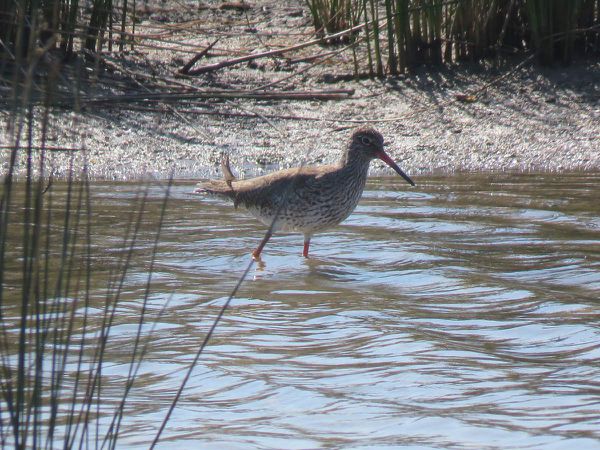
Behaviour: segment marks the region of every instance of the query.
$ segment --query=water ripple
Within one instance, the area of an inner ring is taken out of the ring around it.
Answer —
[[[343,225],[313,237],[310,260],[301,258],[302,236],[277,234],[264,250],[265,267],[255,267],[228,310],[194,372],[165,434],[164,448],[454,448],[519,449],[600,448],[600,319],[598,297],[600,290],[600,211],[597,197],[600,174],[524,175],[439,176],[420,180],[416,191],[387,178],[371,181],[358,210]],[[190,183],[174,186],[146,314],[158,321],[148,342],[148,352],[128,402],[121,442],[129,448],[144,448],[166,410],[209,327],[249,260],[249,255],[265,231],[250,218],[219,201],[189,198]],[[148,224],[136,247],[136,256],[107,350],[104,390],[115,395],[107,400],[107,408],[118,403],[120,387],[130,367],[130,349],[139,318],[154,233]],[[99,232],[95,235],[100,277],[122,253],[121,243],[112,233],[137,193],[135,185],[112,186],[95,185]],[[91,330],[97,330],[105,294],[99,291],[86,311],[94,318]],[[161,191],[150,191],[150,201],[160,205]],[[7,309],[6,319],[12,318],[15,310]]]

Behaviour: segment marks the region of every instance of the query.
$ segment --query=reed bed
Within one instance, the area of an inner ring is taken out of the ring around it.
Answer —
[[[550,64],[557,62],[568,63],[576,55],[599,54],[600,2],[596,0],[456,0],[452,1],[440,0],[363,0],[350,4],[355,16],[361,18],[369,25],[365,29],[368,52],[368,71],[384,76],[384,66],[387,73],[395,75],[422,64],[438,65],[459,63],[463,61],[476,61],[486,57],[502,57],[526,51],[535,51],[541,64]],[[313,14],[326,10],[328,15],[315,19],[315,27],[337,14],[331,8],[310,8]],[[344,5],[343,14],[348,14]]]
[[[65,55],[71,55],[73,51],[82,48],[92,51],[102,51],[104,43],[107,43],[109,52],[113,50],[113,43],[117,41],[119,50],[123,51],[128,39],[135,31],[135,20],[135,8],[130,7],[127,0],[123,0],[119,3],[108,0],[92,0],[90,7],[80,5],[79,0],[54,0],[43,2],[28,0],[26,1],[4,1],[0,3],[0,22],[2,26],[1,39],[4,44],[0,52],[3,59],[10,58],[18,59],[33,51],[39,46],[58,46]]]
[[[318,39],[311,44],[344,44],[353,53],[355,74],[394,75],[423,64],[432,65],[457,64],[488,58],[498,59],[526,52],[535,52],[541,64],[568,63],[577,55],[597,55],[600,51],[600,0],[306,0],[304,4]],[[50,0],[44,3],[31,0],[20,2],[0,1],[0,77],[10,79],[6,72],[14,65],[21,65],[30,53],[43,54],[49,51],[62,59],[63,65],[79,55],[84,56],[88,64],[113,70],[105,61],[131,50],[148,51],[173,50],[187,60],[232,55],[243,61],[254,49],[218,45],[213,49],[215,23],[190,20],[179,23],[154,24],[150,32],[140,22],[142,17],[148,18],[148,4],[131,0],[95,0],[85,5],[77,0]],[[193,32],[206,35],[211,45],[192,44],[181,38],[181,33]],[[304,38],[299,42],[311,42],[306,29],[286,30]],[[160,80],[163,86],[176,87],[176,81],[154,75],[153,81]],[[220,44],[236,34],[219,29]],[[185,10],[185,5],[179,5],[190,18],[199,11]],[[192,71],[192,75],[201,75],[207,71],[201,69]],[[219,63],[213,70],[229,66]],[[315,58],[314,63],[318,64],[325,59]],[[174,78],[189,74],[175,73]],[[290,61],[283,54],[276,57]],[[153,5],[156,11],[165,6]]]
[[[356,25],[355,18],[352,13],[356,8],[350,0],[307,0],[306,3],[310,11],[317,36],[322,37],[330,34],[334,34],[352,27]]]

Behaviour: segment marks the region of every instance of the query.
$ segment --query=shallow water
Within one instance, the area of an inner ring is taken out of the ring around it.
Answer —
[[[416,179],[415,189],[398,178],[371,179],[356,212],[339,227],[313,237],[310,259],[301,258],[302,235],[277,234],[263,251],[264,267],[253,266],[198,362],[157,448],[501,448],[600,448],[600,173],[589,174],[462,175]],[[155,327],[142,365],[126,405],[118,447],[147,449],[209,326],[250,261],[249,255],[265,231],[253,218],[223,202],[190,196],[191,183],[181,182],[173,186],[161,235],[147,315]],[[145,216],[106,353],[103,374],[103,408],[107,413],[118,404],[129,365],[160,207],[165,190],[155,186],[149,190],[149,217]],[[87,313],[101,317],[107,274],[122,249],[122,237],[141,186],[137,184],[92,184],[94,261],[97,278],[91,283],[97,294]]]

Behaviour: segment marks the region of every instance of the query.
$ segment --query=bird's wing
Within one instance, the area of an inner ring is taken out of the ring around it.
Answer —
[[[307,167],[286,169],[275,172],[259,177],[241,180],[210,180],[199,183],[194,193],[208,194],[231,199],[237,204],[242,203],[255,206],[272,206],[286,196],[299,191],[309,191],[318,190],[319,180],[335,166],[322,166],[318,167],[308,166]]]

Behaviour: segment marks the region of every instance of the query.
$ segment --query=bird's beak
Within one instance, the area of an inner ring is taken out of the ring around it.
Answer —
[[[392,168],[410,184],[415,187],[415,184],[409,176],[405,174],[389,156],[384,152],[386,151],[381,150],[376,156],[387,164]]]

